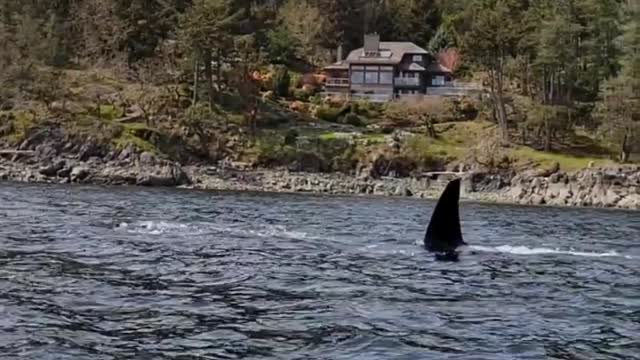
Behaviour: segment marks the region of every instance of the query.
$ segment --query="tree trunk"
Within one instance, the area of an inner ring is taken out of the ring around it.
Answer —
[[[545,114],[544,117],[545,134],[544,149],[546,151],[550,151],[551,149],[551,131],[549,118],[547,114]]]
[[[620,159],[622,163],[624,163],[628,162],[630,156],[629,141],[629,131],[628,129],[624,136],[622,141],[621,148]]]
[[[204,69],[207,82],[207,86],[209,103],[211,110],[214,110],[215,106],[214,88],[213,79],[212,59],[211,50],[207,50],[203,52]]]
[[[219,47],[216,52],[217,75],[217,79],[216,79],[218,86],[220,101],[222,101],[222,71],[222,51]]]
[[[490,71],[491,83],[491,90],[499,126],[501,130],[502,139],[505,143],[509,143],[509,138],[506,108],[504,100],[502,67],[501,63],[502,61],[500,58],[498,66],[492,71]]]
[[[197,55],[196,54],[194,61],[194,71],[193,88],[193,92],[192,105],[196,104],[198,100],[198,88],[199,68],[199,60]]]

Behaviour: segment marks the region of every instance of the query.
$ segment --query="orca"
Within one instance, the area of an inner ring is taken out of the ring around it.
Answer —
[[[424,245],[427,251],[434,253],[436,260],[443,261],[458,261],[459,254],[457,250],[459,247],[467,245],[463,240],[460,223],[459,212],[459,203],[461,179],[455,179],[447,184],[446,188],[441,195],[434,210],[427,228],[424,240]]]

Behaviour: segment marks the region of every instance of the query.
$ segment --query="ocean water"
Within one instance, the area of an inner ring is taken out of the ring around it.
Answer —
[[[464,250],[458,263],[436,262],[420,245],[434,202],[408,199],[334,197],[249,193],[226,193],[157,189],[0,184],[0,359],[539,359],[640,359],[640,213],[604,210],[521,207],[461,203],[463,235],[470,246]]]

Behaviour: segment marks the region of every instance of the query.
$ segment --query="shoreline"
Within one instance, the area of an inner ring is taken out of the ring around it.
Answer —
[[[527,171],[513,175],[500,175],[477,172],[473,173],[450,173],[432,178],[381,178],[377,179],[334,173],[313,173],[291,172],[281,169],[222,169],[212,166],[194,165],[184,166],[173,162],[141,156],[134,161],[104,161],[94,158],[87,161],[79,161],[69,158],[46,162],[46,166],[36,161],[20,161],[0,159],[0,180],[24,183],[108,185],[130,185],[146,187],[170,187],[184,189],[222,191],[241,191],[277,193],[410,198],[437,200],[448,181],[456,177],[462,177],[461,201],[489,204],[522,205],[531,205],[576,208],[599,208],[640,209],[640,167],[622,167],[603,169],[586,169],[571,173],[560,172],[546,173]]]

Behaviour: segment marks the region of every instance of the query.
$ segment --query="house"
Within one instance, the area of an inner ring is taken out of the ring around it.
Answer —
[[[355,99],[365,98],[371,101],[382,102],[398,98],[412,97],[416,98],[429,93],[430,88],[450,86],[452,71],[437,63],[428,51],[410,42],[381,42],[378,34],[365,35],[363,48],[353,50],[344,60],[339,47],[337,61],[323,69],[327,77],[325,84],[325,92],[328,96]]]

